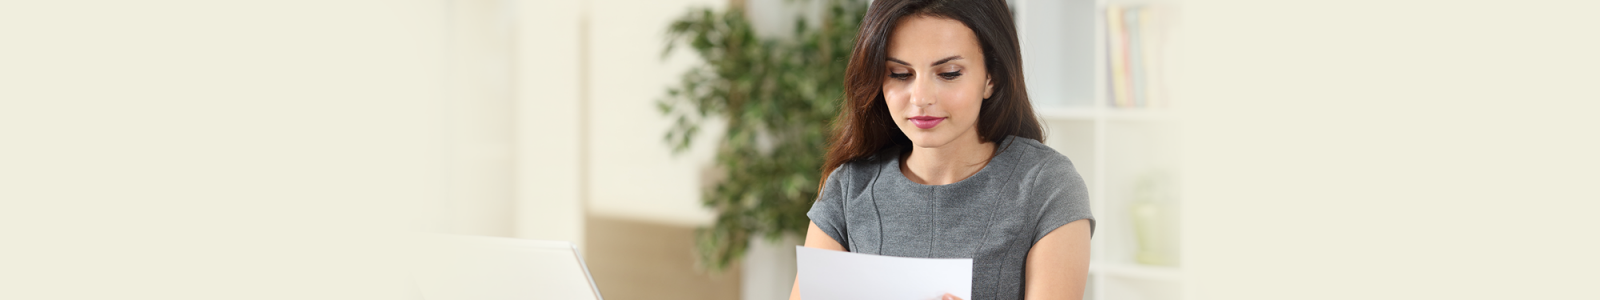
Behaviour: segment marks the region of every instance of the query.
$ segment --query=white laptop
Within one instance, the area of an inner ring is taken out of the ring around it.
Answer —
[[[603,300],[583,261],[572,244],[567,242],[472,236],[430,235],[419,238],[418,257],[412,276],[420,299],[459,300],[565,299]]]

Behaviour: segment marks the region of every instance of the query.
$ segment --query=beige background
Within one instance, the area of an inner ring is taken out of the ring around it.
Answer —
[[[1592,279],[1600,243],[1585,237],[1599,224],[1588,214],[1597,208],[1600,192],[1592,188],[1600,162],[1595,117],[1600,91],[1593,88],[1600,65],[1600,43],[1589,37],[1596,25],[1591,1],[1504,2],[1418,1],[1186,1],[1187,52],[1182,96],[1192,114],[1186,126],[1184,256],[1195,299],[1423,299],[1592,298],[1598,292],[1581,286]]]
[[[550,23],[496,24],[473,7],[509,2],[344,0],[223,2],[161,1],[0,2],[0,250],[0,299],[396,299],[409,295],[388,258],[399,250],[377,241],[391,232],[427,231],[569,239],[593,247],[676,247],[672,241],[586,237],[587,228],[680,235],[707,216],[694,205],[699,157],[673,158],[658,150],[660,126],[648,106],[683,60],[655,61],[660,21],[694,2],[524,1],[508,12],[544,16]],[[1595,241],[1596,178],[1597,57],[1595,5],[1584,1],[1299,1],[1185,0],[1182,63],[1175,92],[1185,113],[1184,259],[1190,299],[1594,298]],[[530,180],[545,167],[586,174],[566,185]],[[498,65],[492,55],[513,50],[546,51],[548,60],[520,58]],[[512,30],[533,24],[588,30],[587,40],[555,31]],[[551,43],[512,44],[509,35],[548,37]],[[585,97],[589,106],[553,104],[535,101]],[[576,129],[579,134],[538,136],[543,127]],[[726,278],[703,274],[706,287],[726,288]],[[622,269],[592,253],[596,271]],[[558,158],[586,154],[590,165]],[[516,119],[516,114],[573,118]],[[601,216],[630,221],[600,225]],[[724,292],[679,295],[726,297]]]

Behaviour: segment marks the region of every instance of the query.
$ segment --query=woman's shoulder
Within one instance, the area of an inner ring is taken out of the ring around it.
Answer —
[[[1032,191],[1037,190],[1041,191],[1082,185],[1083,179],[1070,159],[1065,155],[1037,140],[1021,137],[1011,137],[1008,142],[1005,156],[1010,160],[1006,165],[1012,166],[1013,182],[1019,185],[1021,189]]]
[[[1074,170],[1073,164],[1067,156],[1037,140],[1030,138],[1011,136],[1003,147],[1008,147],[1005,152],[1014,152],[1010,157],[1018,162],[1026,169],[1037,171],[1046,171],[1050,170],[1063,171]]]
[[[884,165],[892,162],[896,158],[895,153],[898,153],[899,146],[891,146],[870,155],[845,162],[835,169],[829,175],[829,181],[838,181],[847,185],[855,185],[871,180]]]

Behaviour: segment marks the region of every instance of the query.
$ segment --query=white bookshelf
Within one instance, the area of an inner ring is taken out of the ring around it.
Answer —
[[[1108,5],[1162,5],[1169,22],[1176,17],[1177,0],[1007,0],[1012,4],[1022,41],[1025,70],[1030,95],[1047,128],[1047,143],[1070,158],[1089,186],[1097,227],[1091,246],[1090,279],[1085,299],[1106,300],[1157,300],[1182,299],[1186,282],[1181,259],[1175,266],[1141,264],[1134,258],[1139,248],[1134,231],[1130,204],[1134,201],[1135,183],[1158,172],[1177,174],[1176,125],[1182,117],[1167,109],[1112,107],[1110,101],[1106,61],[1108,56],[1104,12]],[[1181,199],[1173,198],[1169,202],[1181,212]],[[1181,99],[1169,99],[1169,103],[1181,106]],[[1174,50],[1167,46],[1164,51],[1169,57]]]

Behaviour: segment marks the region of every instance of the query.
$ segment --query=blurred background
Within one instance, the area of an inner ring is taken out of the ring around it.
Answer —
[[[229,2],[149,1],[0,2],[0,299],[152,298],[169,299],[408,299],[416,295],[390,265],[401,249],[381,240],[405,231],[570,241],[577,244],[606,299],[782,299],[788,294],[806,201],[814,196],[816,147],[835,98],[843,54],[864,2],[813,0],[355,0]],[[1009,0],[1022,38],[1028,85],[1053,147],[1071,158],[1087,181],[1098,220],[1086,299],[1592,298],[1600,244],[1594,237],[1600,145],[1594,113],[1600,110],[1596,5],[1582,1],[1475,1]]]

